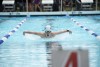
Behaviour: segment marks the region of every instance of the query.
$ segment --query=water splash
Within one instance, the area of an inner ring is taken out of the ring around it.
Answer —
[[[46,41],[44,42],[51,41],[65,41],[67,37],[68,38],[70,35],[68,33],[65,33],[58,35],[52,38],[41,38],[40,36],[29,34],[25,34],[25,38],[29,40],[38,41]]]

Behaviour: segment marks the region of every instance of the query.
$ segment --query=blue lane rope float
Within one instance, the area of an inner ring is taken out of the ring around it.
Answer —
[[[16,27],[7,34],[0,39],[0,45],[8,39],[11,35],[17,31],[26,20],[26,18],[20,22]]]
[[[90,34],[97,38],[99,41],[100,39],[100,35],[97,34],[93,31],[85,27],[78,22],[72,18],[67,14],[66,16],[70,18],[73,22],[81,28],[85,30]]]

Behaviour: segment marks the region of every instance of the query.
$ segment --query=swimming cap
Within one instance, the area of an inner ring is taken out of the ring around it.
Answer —
[[[45,27],[45,31],[51,31],[51,27],[52,26],[48,25]]]

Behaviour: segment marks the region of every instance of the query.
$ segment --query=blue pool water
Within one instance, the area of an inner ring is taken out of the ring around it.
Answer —
[[[77,49],[81,48],[84,49],[88,49],[89,51],[89,66],[92,67],[100,67],[99,63],[100,57],[99,59],[100,53],[100,40],[96,39],[95,37],[91,35],[86,31],[82,29],[78,26],[69,18],[65,16],[35,16],[37,17],[32,17],[28,18],[26,22],[21,26],[19,30],[12,35],[11,36],[10,38],[1,45],[0,46],[0,67],[48,67],[48,63],[47,59],[48,55],[47,56],[48,51],[50,48],[48,42],[56,42],[62,45],[63,49],[72,49],[72,48]],[[49,39],[42,39],[36,36],[32,35],[27,37],[23,36],[23,31],[28,30],[32,31],[43,32],[44,31],[44,27],[48,24],[52,26],[52,31],[56,31],[68,29],[72,31],[72,34],[68,34],[68,33],[56,36],[55,38]],[[99,35],[100,35],[100,15],[96,15],[94,16],[72,16],[75,20],[79,22],[84,26],[92,30]],[[18,23],[22,21],[25,17],[0,17],[0,39],[6,34],[14,28]],[[53,19],[50,21],[48,21],[48,19]]]

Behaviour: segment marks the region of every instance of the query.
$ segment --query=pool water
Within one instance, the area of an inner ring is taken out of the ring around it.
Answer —
[[[48,67],[48,63],[49,63],[47,60],[48,54],[47,54],[49,49],[51,49],[50,44],[47,43],[58,42],[61,46],[62,44],[63,49],[82,49],[88,49],[89,51],[89,66],[92,67],[100,67],[99,63],[100,57],[99,59],[100,53],[100,40],[96,39],[95,37],[91,35],[86,31],[77,26],[71,19],[65,16],[37,16],[33,17],[27,18],[27,21],[20,27],[18,31],[13,34],[10,38],[1,45],[0,46],[0,67]],[[44,32],[44,27],[47,25],[51,25],[52,27],[52,31],[58,31],[68,29],[72,31],[72,34],[65,33],[65,34],[58,35],[54,38],[48,39],[42,39],[34,35],[30,36],[29,35],[27,39],[27,37],[23,36],[23,31],[27,30],[40,32]],[[92,16],[70,16],[73,18],[77,21],[81,23],[84,26],[93,31],[99,35],[100,35],[100,15],[96,15]],[[22,21],[25,17],[0,17],[0,39],[6,34],[14,28],[18,23]]]

